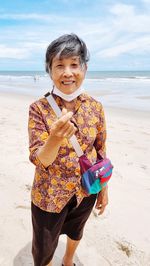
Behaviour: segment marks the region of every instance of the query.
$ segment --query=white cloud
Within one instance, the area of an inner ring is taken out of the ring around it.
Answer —
[[[150,4],[150,0],[142,0],[142,2],[147,3],[145,4]]]
[[[150,14],[145,12],[145,14],[143,11],[143,13],[136,10],[135,6],[131,5],[119,4],[115,4],[114,6],[110,8],[110,13],[111,13],[116,16],[112,19],[112,23],[115,28],[116,26],[116,29],[122,32],[131,32],[132,34],[142,32],[142,33],[146,32],[150,32]]]
[[[134,14],[134,6],[130,5],[122,4],[118,3],[116,4],[110,8],[110,12],[115,15],[122,16],[126,16],[126,15],[128,16]]]
[[[66,17],[61,17],[60,15],[48,14],[29,13],[20,14],[14,13],[1,14],[3,13],[0,14],[0,19],[3,20],[33,20],[41,22],[41,21],[46,22],[62,21],[66,21]]]
[[[112,58],[127,54],[134,55],[145,55],[150,56],[150,16],[141,12],[139,13],[133,5],[116,4],[110,8],[110,13],[114,15],[105,24],[105,28],[109,29],[105,35],[104,33],[104,39],[106,39],[105,46],[104,45],[100,47],[100,51],[95,54],[100,58]],[[111,36],[110,41],[106,36]],[[100,38],[99,41],[100,43]]]
[[[0,45],[0,58],[20,59],[28,59],[32,57],[32,55],[41,54],[42,51],[46,51],[47,45],[48,47],[48,42],[42,42],[25,41],[22,45],[21,43],[21,47],[13,47],[6,45]]]
[[[5,45],[0,45],[0,58],[4,58],[17,59],[24,59],[29,57],[30,55],[30,54],[29,50],[28,50],[24,48],[19,48],[9,47]]]
[[[36,42],[32,42],[34,41],[30,42],[25,42],[24,44],[24,48],[26,48],[31,49],[35,51],[39,50],[44,49],[47,47],[48,43],[46,42],[42,42],[42,41],[38,43]]]
[[[123,44],[117,45],[111,48],[107,48],[102,50],[102,51],[97,54],[98,56],[103,58],[116,57],[121,56],[119,55],[130,53],[139,55],[140,53],[145,54],[150,53],[150,36],[146,37],[143,37],[129,41]]]
[[[17,14],[9,13],[7,14],[0,14],[0,18],[6,20],[4,19],[17,20],[27,20],[31,19],[36,20],[50,19],[50,17],[45,16],[47,15],[42,15],[33,13],[29,14]]]
[[[22,23],[16,27],[12,25],[0,30],[1,42],[4,44],[0,46],[0,58],[26,58],[31,60],[38,55],[42,57],[45,52],[47,45],[54,39],[64,33],[76,32],[86,42],[91,54],[91,58],[99,63],[99,58],[116,58],[116,60],[122,55],[144,55],[150,56],[150,14],[139,9],[134,5],[130,5],[117,3],[108,7],[107,16],[83,17],[77,20],[76,17],[62,16],[58,15],[38,14],[34,13],[26,14],[14,14],[12,13],[0,15],[0,19],[29,20],[27,21],[33,20],[36,22],[31,26],[30,24],[24,25]],[[37,23],[38,22],[45,22],[45,24]],[[12,48],[11,42],[13,46]]]

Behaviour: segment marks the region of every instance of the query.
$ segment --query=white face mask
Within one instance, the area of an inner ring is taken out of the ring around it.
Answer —
[[[70,94],[65,94],[59,90],[55,85],[53,88],[53,93],[58,96],[62,98],[64,100],[68,102],[69,102],[75,99],[81,94],[85,91],[84,90],[82,87],[80,87],[74,92]]]

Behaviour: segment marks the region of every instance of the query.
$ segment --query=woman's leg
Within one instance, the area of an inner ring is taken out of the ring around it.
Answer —
[[[76,250],[80,242],[80,240],[72,240],[71,238],[67,237],[67,242],[65,254],[63,260],[63,262],[64,266],[73,266],[73,258]]]
[[[32,203],[31,207],[32,213],[33,238],[32,241],[32,252],[34,263],[35,266],[43,266],[49,265],[47,266],[52,266],[52,260],[55,250],[57,246],[60,233],[62,227],[64,223],[65,218],[67,214],[67,208],[64,208],[61,213],[49,213],[44,211],[40,209]]]
[[[52,260],[50,263],[45,266],[52,266]]]
[[[64,224],[61,231],[62,234],[66,234],[68,236],[67,238],[67,242],[66,251],[63,260],[64,266],[73,266],[73,257],[76,250],[79,244],[83,234],[84,227],[89,216],[92,210],[96,200],[97,195],[92,195],[88,197],[83,199],[79,206],[74,208],[69,212],[67,216]]]

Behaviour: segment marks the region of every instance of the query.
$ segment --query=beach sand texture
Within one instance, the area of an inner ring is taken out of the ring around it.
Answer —
[[[98,217],[95,210],[93,211],[86,225],[84,236],[76,254],[75,259],[77,266],[106,266],[110,265],[115,266],[127,266],[131,265],[140,266],[150,266],[150,166],[149,162],[150,154],[150,117],[148,112],[110,108],[105,108],[108,132],[107,145],[107,152],[114,165],[114,171],[113,176],[109,183],[109,204],[104,214]],[[33,265],[31,253],[31,243],[32,235],[30,205],[30,192],[34,174],[34,166],[28,161],[28,135],[27,130],[28,110],[29,104],[36,99],[33,97],[23,96],[15,94],[12,95],[1,93],[0,102],[1,125],[0,130],[1,146],[0,150],[1,156],[0,189],[1,198],[0,205],[0,266],[24,266]],[[61,266],[61,261],[65,247],[65,236],[61,236],[57,250],[54,259],[54,266]]]

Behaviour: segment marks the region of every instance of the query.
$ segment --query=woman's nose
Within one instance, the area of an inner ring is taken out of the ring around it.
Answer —
[[[64,71],[63,75],[67,77],[69,77],[73,75],[72,71],[70,67],[66,67],[64,70]]]

